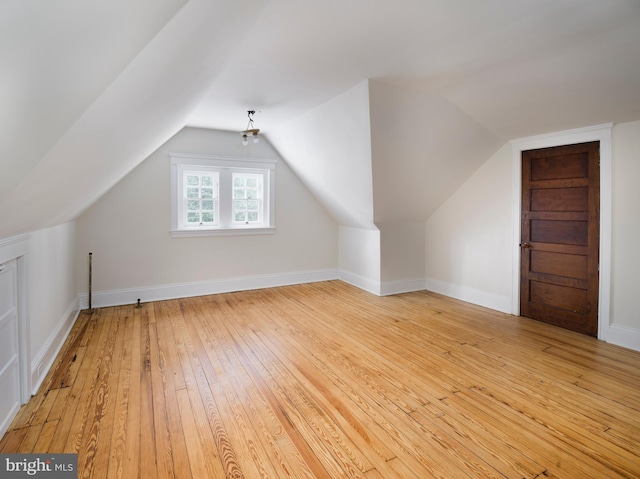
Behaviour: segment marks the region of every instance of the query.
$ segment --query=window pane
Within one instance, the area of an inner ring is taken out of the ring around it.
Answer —
[[[195,175],[188,175],[186,181],[188,186],[198,186],[199,184],[199,177]]]
[[[247,202],[247,209],[250,211],[257,211],[259,208],[259,201],[255,200],[252,200]]]
[[[202,222],[205,223],[212,223],[214,220],[214,216],[213,212],[203,212],[202,215]]]
[[[200,209],[200,202],[196,200],[191,200],[187,202],[187,209],[192,211],[194,210],[196,211]]]
[[[234,216],[236,222],[242,222],[246,221],[246,214],[243,212],[236,212]]]
[[[213,207],[213,200],[205,200],[203,201],[202,202],[202,208],[200,209],[208,211],[215,209]]]
[[[234,200],[233,205],[234,211],[236,211],[240,210],[244,211],[246,207],[246,202],[243,200]]]
[[[246,181],[246,186],[249,188],[257,188],[257,179],[255,178],[247,178]]]
[[[249,212],[248,215],[248,220],[249,222],[253,222],[258,221],[258,212]]]
[[[201,197],[204,198],[213,198],[213,189],[211,188],[203,188],[199,191],[201,191]]]
[[[245,190],[240,188],[234,188],[233,197],[236,198],[245,198]]]
[[[204,175],[206,176],[202,176],[201,181],[202,186],[213,186],[213,178],[212,176],[208,176]]]
[[[189,212],[187,215],[187,222],[190,223],[199,223],[200,221],[200,215],[199,213]]]
[[[234,186],[239,187],[244,187],[245,183],[245,178],[234,175]]]
[[[246,190],[247,196],[247,198],[251,199],[255,199],[258,198],[258,194],[257,190],[253,189],[248,189]]]
[[[187,197],[190,198],[199,198],[199,188],[187,188]]]

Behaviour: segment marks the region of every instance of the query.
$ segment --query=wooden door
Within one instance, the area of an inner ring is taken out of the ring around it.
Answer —
[[[0,438],[4,434],[21,405],[20,382],[20,367],[18,350],[19,346],[17,288],[17,269],[16,260],[0,265],[0,392]]]
[[[599,255],[599,141],[580,144],[526,151],[522,152],[521,279],[521,315],[597,337],[598,327]]]

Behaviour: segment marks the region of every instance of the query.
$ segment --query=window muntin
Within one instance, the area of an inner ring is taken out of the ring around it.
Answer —
[[[271,234],[274,230],[274,193],[276,160],[212,157],[208,156],[171,154],[171,172],[172,196],[171,233],[173,237],[192,236],[238,234]]]

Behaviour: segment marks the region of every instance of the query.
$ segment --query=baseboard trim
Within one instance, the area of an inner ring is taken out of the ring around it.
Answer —
[[[372,280],[348,271],[340,270],[339,275],[339,279],[358,288],[376,295],[381,297],[381,283],[378,281]]]
[[[419,279],[412,279],[387,282],[383,282],[380,288],[381,296],[385,296],[418,291],[422,291],[426,289],[426,283],[424,278]]]
[[[506,313],[511,315],[511,310],[512,300],[510,296],[503,296],[469,287],[454,284],[430,278],[427,278],[425,282],[425,288],[430,291],[471,303]]]
[[[138,299],[142,302],[158,301],[181,298],[250,290],[338,279],[338,271],[333,269],[320,270],[231,278],[201,282],[185,283],[117,290],[93,292],[92,297],[92,308],[115,306],[137,303]],[[79,296],[80,309],[85,309],[89,307],[88,294],[82,292]]]
[[[638,329],[626,326],[611,324],[606,330],[605,337],[601,338],[602,339],[609,343],[637,351],[640,351],[640,330]]]
[[[78,317],[80,311],[78,299],[74,298],[53,332],[49,337],[40,351],[34,358],[31,364],[31,386],[32,394],[36,394],[48,372],[52,366]]]

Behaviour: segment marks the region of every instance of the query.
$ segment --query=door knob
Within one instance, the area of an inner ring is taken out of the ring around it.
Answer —
[[[523,248],[529,248],[532,246],[527,242],[523,243],[522,243],[519,245]]]

